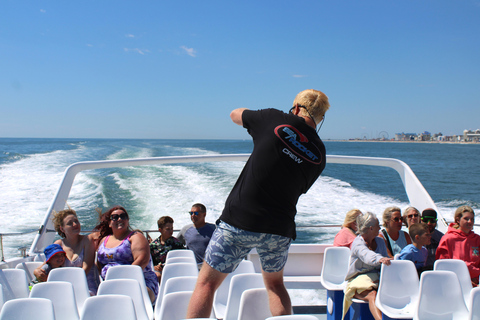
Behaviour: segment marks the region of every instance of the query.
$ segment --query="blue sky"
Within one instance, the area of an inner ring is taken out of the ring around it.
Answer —
[[[331,106],[320,134],[323,139],[376,138],[383,130],[392,137],[399,132],[441,132],[445,135],[461,134],[463,129],[480,129],[480,0],[421,0],[335,1],[331,0],[263,1],[43,1],[1,0],[0,5],[0,137],[131,138],[178,138],[249,139],[247,132],[230,121],[229,114],[232,109],[242,107],[253,109],[272,107],[287,111],[298,91],[310,88],[321,90],[329,96]]]

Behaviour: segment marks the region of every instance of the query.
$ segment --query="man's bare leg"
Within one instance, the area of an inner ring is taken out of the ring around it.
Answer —
[[[291,301],[288,293],[285,287],[283,280],[283,269],[278,272],[269,273],[262,271],[264,282],[268,293],[270,310],[273,316],[288,315],[292,314],[292,310]]]
[[[209,318],[211,314],[214,295],[215,292],[228,274],[220,272],[214,269],[206,263],[204,262],[198,276],[197,282],[188,307],[187,312],[187,318]]]

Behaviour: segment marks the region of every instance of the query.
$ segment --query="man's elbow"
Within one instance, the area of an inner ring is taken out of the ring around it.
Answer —
[[[243,126],[243,122],[242,117],[243,111],[247,109],[245,108],[240,108],[233,110],[230,114],[232,121],[238,125]]]

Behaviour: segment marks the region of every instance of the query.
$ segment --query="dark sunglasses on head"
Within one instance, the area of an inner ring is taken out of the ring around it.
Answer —
[[[110,219],[113,221],[118,221],[119,219],[124,220],[128,219],[128,215],[126,213],[123,213],[119,214],[111,215]]]
[[[437,221],[437,219],[435,218],[424,218],[426,217],[422,218],[422,221],[425,223],[436,223]]]
[[[403,217],[396,217],[391,219],[395,222],[403,222]]]
[[[195,214],[193,215],[198,216],[200,212],[198,211],[191,211],[187,212],[189,213],[189,215]]]
[[[407,215],[408,218],[415,218],[419,217],[419,214],[415,213],[416,214]]]

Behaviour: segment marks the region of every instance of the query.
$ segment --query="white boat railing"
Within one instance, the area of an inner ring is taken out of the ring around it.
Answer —
[[[225,154],[223,155],[179,156],[131,159],[94,161],[80,162],[70,165],[65,171],[64,175],[58,190],[51,204],[48,209],[43,222],[29,250],[29,255],[34,255],[42,252],[45,247],[53,242],[55,234],[48,231],[53,230],[53,224],[51,218],[52,212],[63,210],[77,174],[83,171],[97,169],[122,167],[187,163],[200,162],[207,162],[246,161],[250,155],[248,154]],[[398,172],[403,183],[410,204],[421,211],[427,208],[437,209],[433,201],[428,193],[408,165],[402,161],[390,158],[382,158],[347,156],[327,155],[327,163],[379,166],[392,168]],[[444,232],[447,226],[446,222],[439,212],[439,229]]]

